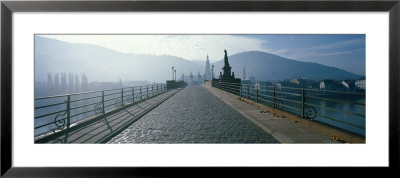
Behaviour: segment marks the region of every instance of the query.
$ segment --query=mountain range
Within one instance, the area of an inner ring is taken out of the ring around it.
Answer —
[[[314,80],[333,79],[340,80],[353,79],[357,79],[363,76],[361,76],[335,67],[332,67],[316,63],[296,61],[272,54],[264,52],[254,51],[245,52],[236,54],[228,57],[229,63],[232,68],[232,72],[234,72],[236,77],[242,77],[243,66],[246,70],[246,74],[247,78],[253,76],[258,80],[264,81],[277,80],[281,80],[297,78],[301,78]],[[213,64],[216,71],[221,71],[225,61],[221,60]],[[219,73],[214,73],[214,77],[218,77]]]
[[[120,80],[142,81],[146,80],[150,82],[163,82],[172,79],[172,65],[176,70],[176,76],[179,80],[182,74],[189,75],[191,71],[196,76],[199,72],[203,75],[205,68],[205,59],[202,65],[200,61],[191,61],[180,57],[164,55],[156,55],[125,53],[121,53],[107,48],[89,44],[81,44],[69,43],[39,36],[35,36],[35,81],[46,81],[48,73],[54,74],[64,72],[78,74],[85,73],[89,81],[109,81],[116,82]],[[244,66],[247,72],[247,76],[253,76],[258,80],[277,80],[290,79],[299,77],[308,79],[319,80],[331,78],[340,80],[345,79],[356,79],[362,76],[337,68],[315,63],[303,62],[285,58],[265,52],[251,51],[236,54],[229,56],[229,48],[228,53],[229,62],[236,77],[241,77]],[[220,71],[223,66],[223,50],[221,53],[221,60],[214,63],[214,77],[218,77]]]

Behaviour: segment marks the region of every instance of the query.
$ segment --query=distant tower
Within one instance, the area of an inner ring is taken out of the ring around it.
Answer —
[[[209,58],[207,53],[207,58],[206,63],[204,77],[206,78],[203,80],[207,80],[211,81],[211,72]]]
[[[190,74],[189,85],[192,85],[193,80],[193,76],[191,71]]]
[[[246,69],[247,68],[243,67],[242,74],[242,80],[245,80],[246,78]]]

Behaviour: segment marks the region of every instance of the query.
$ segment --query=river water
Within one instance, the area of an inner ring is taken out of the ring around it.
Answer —
[[[335,93],[335,94],[324,92],[305,92],[305,116],[315,121],[320,122],[360,135],[365,136],[365,127],[366,123],[365,114],[365,94],[357,94]],[[271,88],[264,88],[260,86],[258,101],[263,104],[289,112],[298,116],[302,116],[302,102],[301,89],[287,89],[283,89],[273,91]],[[253,100],[257,100],[256,91],[253,87],[248,90],[245,86],[241,93],[242,97],[248,98]],[[273,97],[275,93],[275,101]]]

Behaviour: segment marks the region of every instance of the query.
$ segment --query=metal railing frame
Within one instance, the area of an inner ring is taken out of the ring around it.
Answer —
[[[42,101],[50,99],[61,98],[66,98],[65,102],[60,102],[44,105],[34,107],[35,111],[43,109],[50,108],[56,106],[65,105],[67,109],[59,110],[54,112],[46,113],[34,117],[35,121],[38,119],[44,118],[50,116],[55,116],[54,121],[45,123],[34,127],[35,130],[54,124],[55,124],[54,128],[39,134],[34,137],[41,135],[62,130],[68,130],[73,123],[81,121],[79,119],[72,122],[71,119],[80,115],[87,113],[93,112],[95,113],[84,118],[92,117],[98,115],[104,115],[113,110],[107,110],[108,107],[115,106],[119,106],[116,108],[121,108],[128,104],[132,104],[138,101],[142,101],[162,93],[170,91],[166,89],[166,84],[153,84],[155,85],[138,86],[121,88],[104,90],[76,93],[43,97],[35,98],[34,101]],[[72,107],[71,108],[71,103],[78,102],[89,101],[97,98],[101,98],[101,101],[92,102]],[[71,100],[71,96],[82,96],[97,93],[102,95],[100,96],[92,96]],[[72,110],[88,107],[94,107],[77,113],[71,113]],[[142,87],[146,87],[146,93],[142,93]],[[105,103],[111,101],[113,100],[116,102],[106,105]],[[104,92],[113,92],[106,95]],[[151,91],[149,91],[149,86],[151,86]],[[128,91],[132,95],[127,95]],[[107,96],[110,96],[111,98],[106,99]],[[114,97],[112,96],[118,94],[118,96]],[[140,96],[136,96],[139,92]]]
[[[262,103],[266,102],[272,104],[272,107],[278,109],[282,107],[285,107],[300,111],[300,118],[308,118],[307,115],[310,114],[314,114],[316,118],[318,116],[326,119],[345,124],[350,126],[359,128],[365,130],[365,128],[345,121],[340,120],[327,116],[316,113],[308,113],[307,108],[316,107],[334,112],[339,112],[350,115],[355,116],[362,118],[365,118],[365,114],[361,114],[347,111],[344,111],[324,106],[320,106],[306,101],[307,98],[322,100],[333,102],[343,103],[361,106],[365,107],[365,103],[361,103],[341,100],[316,96],[308,95],[306,91],[311,91],[317,93],[332,93],[336,94],[357,95],[361,95],[365,96],[365,93],[349,92],[327,90],[311,89],[305,88],[283,87],[279,87],[280,89],[295,90],[299,93],[293,93],[289,91],[277,91],[277,86],[273,86],[261,85],[260,83],[258,88],[255,87],[255,84],[231,83],[225,82],[213,81],[212,86],[229,92],[238,95],[243,98],[253,100],[259,103],[262,101]],[[294,100],[286,98],[278,97],[277,94],[283,94],[285,95],[301,97],[299,101]],[[281,101],[286,101],[291,103],[295,103],[301,105],[301,108],[299,108],[283,104]],[[240,91],[236,92],[233,88],[240,86]],[[272,101],[264,99],[266,98],[272,98]],[[265,92],[271,93],[271,95],[267,95]],[[263,94],[259,92],[263,91]]]

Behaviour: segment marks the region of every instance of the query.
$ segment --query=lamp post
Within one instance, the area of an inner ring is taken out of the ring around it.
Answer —
[[[176,81],[176,70],[174,70],[174,76],[175,74],[174,81],[175,83]]]
[[[212,65],[212,70],[211,68],[212,74],[212,81],[214,77],[214,72],[213,74],[214,69],[214,65]]]
[[[172,67],[172,81],[174,81],[174,67]]]

